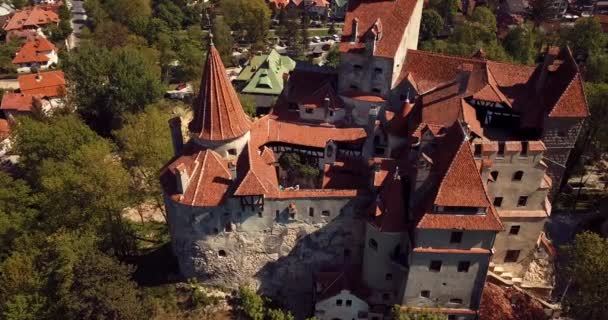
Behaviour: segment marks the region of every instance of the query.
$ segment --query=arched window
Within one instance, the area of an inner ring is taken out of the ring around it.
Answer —
[[[226,257],[226,251],[224,250],[219,250],[218,252],[218,256],[222,257]]]
[[[513,181],[521,181],[523,177],[524,173],[523,171],[518,171],[514,173],[513,177]]]
[[[376,240],[372,238],[369,241],[369,247],[372,249],[377,250],[378,248],[378,244]]]
[[[493,181],[497,181],[498,175],[499,177],[499,172],[497,171],[492,171],[490,174],[493,180]]]

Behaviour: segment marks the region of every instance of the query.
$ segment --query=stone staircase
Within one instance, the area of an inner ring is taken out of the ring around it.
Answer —
[[[492,262],[490,262],[489,267],[489,273],[498,278],[507,285],[515,285],[519,286],[523,283],[523,279],[518,277],[513,277],[513,276],[510,272],[506,272],[503,267],[497,266]]]

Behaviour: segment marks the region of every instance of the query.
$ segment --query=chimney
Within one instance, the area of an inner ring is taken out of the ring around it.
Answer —
[[[550,47],[545,55],[543,65],[537,80],[535,88],[537,94],[540,93],[545,85],[548,72],[549,72],[549,67],[552,65],[560,50],[559,47]]]
[[[176,176],[177,188],[178,193],[183,194],[185,193],[188,187],[189,182],[190,178],[187,172],[186,166],[182,163],[176,167],[175,176]]]
[[[183,146],[183,137],[181,127],[181,118],[178,116],[169,120],[169,125],[171,133],[172,142],[174,150],[174,154],[177,155],[181,154],[181,153]]]
[[[358,18],[354,18],[352,22],[352,26],[351,35],[352,35],[351,42],[355,43],[356,41],[357,43],[358,35],[358,28],[359,22]]]

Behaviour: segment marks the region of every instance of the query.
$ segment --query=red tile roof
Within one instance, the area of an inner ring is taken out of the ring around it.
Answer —
[[[35,27],[44,26],[50,23],[58,23],[60,20],[57,14],[50,10],[46,10],[39,7],[32,7],[34,8],[29,8],[15,12],[12,17],[8,20],[4,26],[4,30],[8,31],[15,30],[19,30],[25,28],[31,28]]]
[[[211,207],[220,205],[223,201],[232,182],[227,162],[212,150],[203,149],[199,146],[191,142],[184,147],[183,155],[178,158],[161,170],[161,183],[166,193],[172,197],[172,199],[181,203],[192,206]],[[185,167],[189,178],[188,186],[182,195],[178,191],[175,173],[178,166]]]
[[[397,0],[389,1],[367,0],[350,0],[342,34],[342,40],[340,47],[340,52],[359,52],[363,51],[365,47],[365,35],[381,33],[376,45],[374,55],[389,58],[394,58],[397,50],[405,33],[405,29],[417,3],[417,0]],[[358,37],[355,42],[351,42],[353,32],[352,28],[355,18],[358,22]]]
[[[40,63],[49,61],[49,57],[41,52],[57,50],[55,46],[45,38],[41,37],[36,37],[35,39],[29,40],[23,45],[12,62],[14,64],[31,63],[38,62]]]
[[[342,96],[353,99],[371,102],[384,102],[385,100],[381,96],[375,95],[360,91],[356,91],[352,90],[354,91],[349,91],[342,93]]]
[[[326,271],[315,274],[315,288],[319,288],[315,294],[316,303],[332,297],[338,294],[343,290],[347,290],[359,298],[364,299],[370,294],[370,290],[361,282],[361,276],[359,270],[350,267],[349,269],[337,271]]]
[[[220,141],[233,139],[241,136],[250,130],[251,122],[243,110],[239,98],[231,84],[227,76],[226,71],[216,47],[211,46],[208,52],[205,68],[201,83],[199,95],[195,100],[193,107],[194,111],[194,117],[189,125],[190,131],[194,133],[202,140]]]
[[[20,87],[20,91],[25,94],[29,94],[38,95],[46,97],[60,97],[65,95],[66,91],[66,84],[63,71],[52,71],[36,74],[19,75],[18,80]]]
[[[406,209],[407,205],[404,201],[404,191],[402,181],[397,172],[395,171],[390,173],[385,182],[373,206],[373,211],[369,222],[382,232],[400,232],[405,231],[408,226],[406,222],[407,217],[407,213]]]
[[[40,98],[40,96],[28,94],[16,93],[8,92],[3,95],[2,100],[0,107],[1,110],[10,111],[27,112],[31,112],[34,104],[34,100]]]
[[[440,183],[438,191],[435,200],[435,205],[440,206],[463,207],[489,207],[489,203],[485,191],[483,183],[479,174],[469,142],[463,140],[461,144],[453,158],[449,167]]]

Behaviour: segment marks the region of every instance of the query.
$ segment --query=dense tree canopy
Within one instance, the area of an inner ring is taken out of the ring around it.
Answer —
[[[577,20],[572,28],[564,29],[562,39],[565,44],[569,45],[575,55],[580,55],[585,58],[591,55],[599,52],[605,47],[608,40],[607,36],[603,32],[599,21],[595,18],[582,18]]]
[[[422,15],[422,19],[421,23],[420,32],[422,40],[427,40],[436,38],[443,29],[444,25],[443,18],[438,14],[436,10],[432,9],[428,9],[423,11]]]
[[[270,10],[264,0],[222,0],[220,4],[221,11],[231,29],[241,36],[245,37],[250,43],[255,43],[264,41],[270,25]]]
[[[534,64],[537,55],[537,51],[535,47],[536,36],[532,30],[525,26],[520,26],[510,30],[504,40],[504,47],[508,54],[515,60],[523,64]]]
[[[603,238],[597,234],[588,232],[577,235],[573,243],[565,249],[569,260],[568,273],[571,278],[571,284],[570,291],[566,297],[566,304],[569,312],[578,319],[598,320],[604,319],[608,311],[608,304],[605,303],[608,298],[608,239]]]

